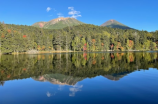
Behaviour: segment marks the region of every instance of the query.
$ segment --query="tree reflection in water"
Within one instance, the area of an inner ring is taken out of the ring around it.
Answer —
[[[82,85],[76,86],[75,84],[79,81],[80,81],[88,77],[90,78],[96,76],[101,75],[111,80],[118,80],[128,74],[136,70],[148,70],[149,67],[156,68],[158,68],[158,59],[157,55],[158,56],[157,52],[147,53],[149,52],[141,52],[115,53],[102,52],[92,53],[80,53],[58,54],[50,54],[28,55],[2,55],[0,56],[1,60],[0,67],[0,85],[4,86],[4,81],[18,79],[30,78],[31,77],[36,80],[41,81],[48,81],[54,84],[65,85],[70,85],[74,86],[69,90],[72,91],[71,96],[77,91],[79,91]],[[46,94],[49,95],[51,94]]]

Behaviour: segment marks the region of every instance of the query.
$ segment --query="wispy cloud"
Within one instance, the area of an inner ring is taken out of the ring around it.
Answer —
[[[50,94],[52,93],[48,92],[46,93],[47,97],[55,96],[56,93]]]
[[[75,84],[77,85],[75,85],[72,87],[68,89],[72,92],[70,94],[69,92],[69,96],[75,96],[75,93],[79,91],[81,91],[81,90],[83,86],[84,85]]]
[[[75,7],[68,7],[68,10],[71,10],[68,12],[69,16],[70,14],[72,18],[74,18],[81,17],[80,13],[82,12],[78,11],[77,11],[73,8]]]
[[[58,17],[63,17],[65,16],[61,13],[57,13]]]
[[[48,92],[46,93],[47,97],[51,97],[52,96],[50,92]]]
[[[46,11],[48,12],[53,8],[47,7]]]

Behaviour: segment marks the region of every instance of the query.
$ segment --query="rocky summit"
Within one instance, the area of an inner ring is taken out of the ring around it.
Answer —
[[[112,19],[113,20],[110,20],[102,24],[101,26],[104,26],[114,28],[127,29],[133,29],[117,21]]]
[[[85,23],[81,22],[74,18],[66,17],[68,18],[61,17],[59,18],[58,18],[51,20],[47,22],[38,22],[33,24],[32,26],[39,27],[39,28],[54,29],[60,29],[65,27],[78,25],[83,24]]]

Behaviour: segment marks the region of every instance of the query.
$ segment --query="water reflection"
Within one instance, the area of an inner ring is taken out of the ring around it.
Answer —
[[[51,97],[53,95],[49,92],[46,93],[47,97]]]
[[[69,96],[73,96],[71,97],[75,96],[75,93],[79,91],[81,91],[82,87],[84,86],[77,83],[78,82],[84,79],[85,78],[75,77],[70,76],[59,74],[48,74],[41,76],[37,77],[33,77],[31,78],[37,81],[44,82],[49,82],[53,84],[54,85],[59,85],[58,89],[59,91],[63,91],[64,88],[67,84],[69,87],[69,92],[70,90]],[[47,97],[55,96],[55,93],[50,93],[49,91],[46,93]]]
[[[83,80],[83,78],[78,77],[74,77],[61,74],[47,74],[42,76],[36,77],[32,77],[33,79],[39,81],[43,82],[47,81],[53,84],[61,85],[60,86],[60,88],[58,89],[62,90],[62,85],[74,85],[79,81]]]
[[[77,85],[75,85],[70,88],[69,89],[71,93],[70,92],[69,96],[75,96],[75,93],[79,91],[81,91],[81,90],[83,86],[84,85],[75,84]]]
[[[154,68],[158,68],[158,62],[157,64],[158,57],[158,53],[154,52],[150,53],[146,52],[131,52],[127,53],[80,53],[58,54],[52,54],[30,55],[4,55],[0,56],[1,60],[0,65],[0,85],[4,85],[4,81],[18,79],[30,78],[31,77],[35,80],[43,82],[48,81],[53,84],[64,85],[71,85],[75,86],[76,83],[88,77],[91,78],[91,77],[95,77],[101,75],[111,80],[115,80],[115,81],[119,80],[128,74],[136,70],[149,70],[147,69],[151,67]]]
[[[128,72],[122,72],[124,73],[120,73],[108,75],[104,75],[104,77],[110,80],[117,81],[119,80],[128,74],[131,74]]]
[[[70,104],[97,103],[95,104],[102,103],[114,104],[119,103],[128,104],[153,103],[158,103],[157,97],[158,93],[158,83],[157,85],[158,77],[158,56],[156,52],[149,53],[147,52],[140,52],[118,53],[107,53],[100,52],[96,53],[80,53],[58,54],[52,54],[30,55],[4,55],[0,56],[1,59],[0,64],[0,91],[1,103],[8,104],[35,104],[33,103],[41,104],[39,103],[48,104]]]
[[[0,86],[3,86],[5,82],[4,81],[0,81]]]

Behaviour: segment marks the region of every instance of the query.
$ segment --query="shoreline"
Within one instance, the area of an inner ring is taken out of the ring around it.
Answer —
[[[71,53],[76,52],[74,53],[79,52],[85,52],[83,51],[38,51],[35,53],[22,52],[20,53],[11,53],[11,55],[22,54],[37,54],[50,53],[69,53],[73,52]],[[86,51],[89,52],[141,52],[154,51],[158,51],[158,50],[130,50],[120,51],[116,51],[109,50],[105,51]],[[1,55],[2,55],[2,54],[1,53]]]
[[[74,53],[79,52],[85,52],[83,51],[37,51],[35,52],[17,52],[13,53],[15,52],[11,53],[0,53],[0,55],[8,55],[6,54],[12,55],[25,54],[38,54],[51,53],[69,53],[73,52],[71,53],[76,52]],[[158,50],[130,50],[118,51],[108,50],[106,51],[86,51],[89,52],[141,52],[154,51],[158,51]]]

